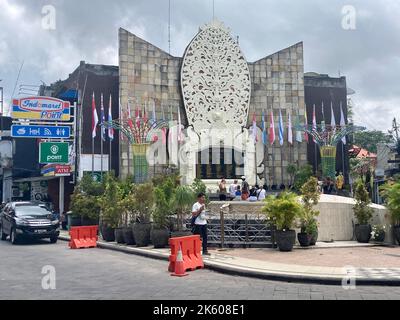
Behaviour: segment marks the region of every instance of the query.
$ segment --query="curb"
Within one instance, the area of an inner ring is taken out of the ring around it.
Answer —
[[[206,269],[226,274],[238,276],[262,279],[266,280],[299,283],[306,283],[330,285],[342,285],[343,277],[339,276],[312,275],[302,274],[290,274],[286,273],[253,269],[242,267],[234,266],[206,260],[204,260],[204,265]],[[147,249],[122,246],[110,243],[98,242],[97,245],[98,248],[110,250],[124,253],[137,255],[148,258],[166,261],[170,260],[168,255],[158,252],[151,252]],[[367,286],[400,286],[400,279],[381,279],[355,278],[356,285]],[[63,241],[70,241],[69,237],[60,235],[59,239]]]

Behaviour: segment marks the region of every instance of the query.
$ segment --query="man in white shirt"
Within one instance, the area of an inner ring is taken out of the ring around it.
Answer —
[[[206,214],[205,205],[206,198],[204,193],[200,193],[197,198],[197,202],[193,205],[192,212],[192,217],[197,217],[195,221],[194,234],[199,234],[202,240],[203,254],[204,255],[211,255],[208,253],[207,244],[207,218]]]
[[[237,188],[238,184],[238,180],[234,180],[234,183],[230,185],[229,192],[232,199],[234,199],[236,196]]]

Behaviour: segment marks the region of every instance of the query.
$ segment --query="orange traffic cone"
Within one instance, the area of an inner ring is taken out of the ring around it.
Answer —
[[[181,277],[188,276],[188,273],[185,272],[183,257],[182,251],[180,246],[178,253],[177,258],[175,262],[175,269],[174,273],[171,274],[171,276]]]

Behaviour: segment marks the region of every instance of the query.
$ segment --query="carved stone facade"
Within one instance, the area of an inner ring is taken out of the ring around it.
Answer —
[[[125,30],[121,29],[119,33],[120,49],[120,86],[121,114],[126,113],[129,100],[133,112],[135,105],[146,106],[149,102],[155,101],[157,118],[179,119],[177,113],[180,109],[182,124],[186,128],[184,142],[179,145],[179,154],[182,161],[179,166],[180,171],[185,183],[191,183],[198,174],[199,153],[211,146],[235,150],[244,155],[242,167],[236,169],[235,176],[246,175],[251,185],[256,182],[255,164],[257,163],[258,184],[289,184],[290,180],[286,168],[290,163],[307,164],[307,146],[305,142],[289,145],[287,137],[287,115],[291,111],[293,124],[298,116],[304,119],[303,45],[300,43],[252,63],[247,63],[237,43],[231,37],[229,31],[220,23],[214,22],[202,28],[189,45],[185,53],[184,59],[172,56]],[[273,108],[276,133],[278,138],[278,117],[281,108],[285,126],[284,145],[280,146],[277,138],[273,148],[263,145],[261,129],[257,129],[258,141],[255,146],[252,134],[252,119],[255,112],[258,127],[261,127],[261,114],[264,112],[269,114]],[[150,150],[150,154],[167,152],[172,163],[177,163],[178,147],[174,145],[166,147],[159,140]],[[121,175],[126,176],[131,170],[132,165],[128,159],[128,142],[120,141]],[[162,165],[155,165],[149,172],[160,172]],[[208,181],[210,185],[215,188],[215,181]]]

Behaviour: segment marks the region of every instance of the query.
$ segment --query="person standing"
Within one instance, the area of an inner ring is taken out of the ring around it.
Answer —
[[[196,217],[194,230],[194,234],[196,235],[200,235],[202,241],[203,255],[211,255],[208,253],[207,242],[207,236],[208,238],[207,229],[207,219],[205,205],[206,198],[204,193],[200,193],[197,197],[197,202],[193,205],[192,210],[192,217]]]
[[[250,193],[249,195],[249,185],[247,181],[246,182],[246,177],[244,176],[242,176],[242,189],[241,187],[242,195],[242,200],[246,201],[249,197]]]
[[[238,185],[238,180],[234,180],[234,183],[230,185],[229,190],[230,195],[231,199],[234,199],[236,197],[236,193]]]
[[[258,202],[259,201],[263,201],[266,197],[266,189],[264,185],[262,188],[258,190],[257,195]]]
[[[225,178],[222,178],[221,182],[219,184],[219,197],[220,201],[226,201],[226,192],[227,194],[226,182]]]

